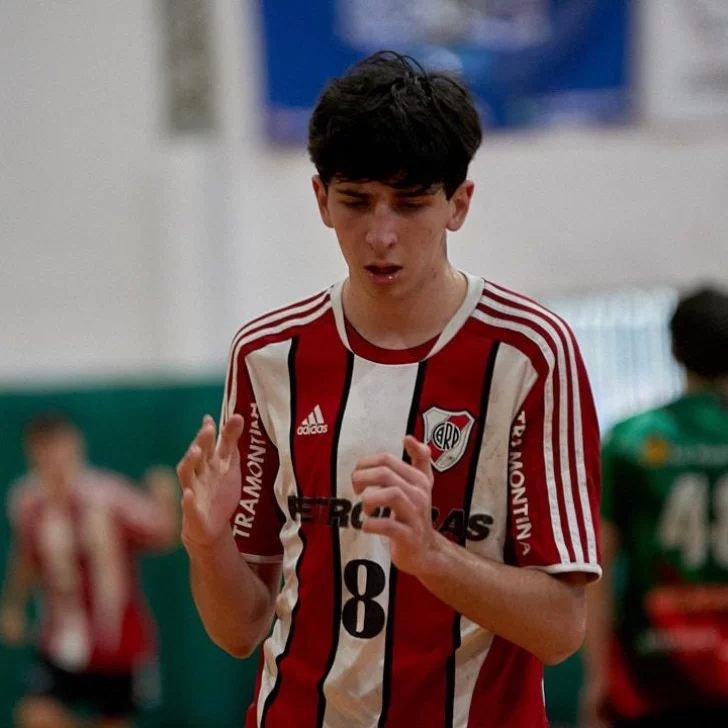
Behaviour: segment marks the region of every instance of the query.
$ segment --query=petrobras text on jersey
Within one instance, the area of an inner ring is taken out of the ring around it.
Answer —
[[[293,520],[299,519],[302,524],[306,523],[337,527],[361,529],[366,517],[390,517],[390,509],[377,509],[369,516],[364,513],[362,501],[354,502],[346,498],[323,497],[289,496],[288,501],[289,516]],[[475,542],[484,540],[489,536],[494,520],[492,516],[486,513],[471,513],[467,518],[464,509],[452,509],[441,520],[439,509],[432,507],[432,525],[443,535],[451,535],[457,540],[465,539]]]

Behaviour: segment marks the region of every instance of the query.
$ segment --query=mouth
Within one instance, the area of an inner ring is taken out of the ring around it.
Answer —
[[[398,278],[402,268],[401,266],[393,265],[370,265],[365,268],[372,280],[377,283],[384,284],[390,283],[394,281]]]

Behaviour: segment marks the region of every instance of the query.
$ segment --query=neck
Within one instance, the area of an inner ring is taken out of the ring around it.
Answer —
[[[432,273],[425,284],[400,298],[376,294],[357,287],[350,278],[345,282],[342,294],[342,300],[346,317],[359,334],[374,345],[390,349],[407,349],[423,344],[440,334],[462,303],[467,292],[467,278],[451,266],[448,261],[444,261],[442,268]]]
[[[69,494],[68,488],[64,483],[50,482],[45,482],[45,490],[46,496],[49,502],[59,504],[63,504],[68,500]]]
[[[41,477],[45,492],[49,500],[54,503],[63,504],[69,499],[81,472],[75,470],[63,475],[58,475],[51,477]]]
[[[717,393],[728,403],[728,377],[720,377],[715,379],[711,379],[699,376],[687,371],[686,378],[686,389],[689,394],[694,394],[707,391],[713,391]]]

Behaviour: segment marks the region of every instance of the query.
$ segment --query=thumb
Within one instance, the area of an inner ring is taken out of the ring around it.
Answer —
[[[404,442],[404,448],[410,457],[412,465],[418,470],[426,475],[430,478],[432,477],[431,456],[431,452],[429,447],[411,435],[406,435]]]

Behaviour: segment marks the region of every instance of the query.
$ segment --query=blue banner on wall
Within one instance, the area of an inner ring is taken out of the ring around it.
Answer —
[[[628,62],[629,34],[629,0],[262,0],[266,82],[266,130],[269,137],[278,142],[299,142],[305,139],[309,114],[326,81],[375,50],[391,49],[412,55],[424,65],[457,72],[469,83],[477,98],[485,127],[496,129],[594,123],[611,124],[627,122],[630,110]]]

